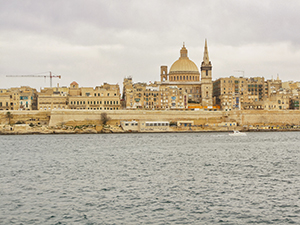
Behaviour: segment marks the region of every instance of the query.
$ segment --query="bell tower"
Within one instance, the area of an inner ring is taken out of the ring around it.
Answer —
[[[168,79],[168,71],[167,66],[161,66],[161,76],[160,74],[161,78],[161,82],[167,81]]]
[[[207,45],[207,41],[205,38],[205,44],[203,60],[201,66],[201,100],[202,106],[213,106],[212,93],[213,89],[212,76],[212,66],[211,61],[209,61],[208,49]]]

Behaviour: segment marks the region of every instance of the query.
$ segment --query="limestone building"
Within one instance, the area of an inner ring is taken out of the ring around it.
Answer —
[[[181,90],[187,93],[189,103],[198,103],[204,106],[208,107],[212,107],[213,103],[212,93],[213,89],[212,76],[212,65],[210,60],[209,62],[209,56],[208,52],[207,41],[205,40],[204,54],[200,69],[201,73],[200,75],[199,69],[193,61],[189,59],[188,55],[188,51],[184,44],[180,51],[180,58],[173,63],[168,72],[168,66],[161,66],[161,75],[160,73],[161,81],[161,86],[176,86]]]
[[[159,82],[155,82],[154,84],[138,83],[133,83],[131,77],[129,77],[124,79],[123,86],[123,95],[124,107],[127,109],[149,109],[153,110],[172,109],[187,109],[187,96],[186,92],[176,86],[167,85],[163,85]]]
[[[38,96],[38,110],[53,110],[62,109],[85,110],[119,110],[121,106],[120,103],[120,94],[119,85],[113,85],[105,83],[100,86],[96,86],[95,88],[89,87],[79,87],[79,84],[73,80],[69,87],[46,88],[41,91]]]
[[[10,94],[7,89],[0,89],[0,110],[9,110],[10,108]]]
[[[284,110],[289,109],[289,97],[292,95],[286,91],[282,89],[282,82],[278,76],[276,80],[267,80],[263,77],[252,77],[248,78],[240,77],[235,77],[231,76],[228,78],[220,78],[213,82],[213,95],[216,100],[216,104],[220,106],[222,110],[228,111],[237,109],[252,110]]]
[[[36,110],[37,108],[37,90],[33,88],[26,86],[22,86],[17,88],[16,87],[7,89],[1,89],[0,92],[0,110]]]
[[[69,109],[74,109],[97,110],[119,110],[121,105],[120,104],[120,92],[119,85],[113,85],[105,83],[101,86],[97,86],[94,88],[84,87],[80,88],[76,82],[72,82],[70,86],[69,100],[68,101],[69,105]]]
[[[38,109],[41,110],[45,110],[68,109],[68,98],[69,88],[65,86],[66,87],[58,87],[60,86],[53,88],[47,88],[41,89],[41,90],[38,94]]]

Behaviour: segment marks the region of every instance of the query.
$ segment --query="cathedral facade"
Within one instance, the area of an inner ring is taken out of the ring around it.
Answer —
[[[167,66],[161,66],[161,76],[160,74],[161,81],[161,85],[170,86],[176,86],[187,93],[189,103],[197,103],[204,107],[212,107],[213,105],[212,90],[213,92],[212,73],[212,65],[209,59],[207,41],[205,40],[204,54],[200,69],[192,60],[189,59],[188,55],[188,51],[184,44],[180,51],[180,55],[179,59],[174,62],[171,66],[169,72]],[[200,75],[199,68],[201,72]]]

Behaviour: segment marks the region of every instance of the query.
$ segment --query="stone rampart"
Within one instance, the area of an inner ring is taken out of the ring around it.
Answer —
[[[0,111],[0,124],[8,124],[10,120],[11,124],[17,123],[19,121],[28,124],[32,123],[52,126],[61,125],[70,122],[84,124],[84,123],[89,124],[101,123],[101,113],[105,112],[110,119],[119,124],[121,120],[164,121],[174,122],[187,120],[194,121],[194,125],[217,124],[224,122],[237,122],[238,126],[249,125],[267,124],[280,125],[300,125],[300,110],[272,111],[260,111],[254,110],[232,111],[228,112],[220,111],[176,111],[168,110],[164,111],[136,110],[97,111],[81,110],[55,110],[43,112],[39,111],[10,111],[10,119],[8,117],[7,111]]]
[[[105,111],[107,115],[110,119],[118,121],[127,120],[133,120],[156,121],[168,121],[187,120],[191,120],[198,121],[199,125],[201,123],[209,122],[207,121],[221,120],[223,112],[217,111],[213,112],[203,111],[167,111],[133,110],[118,110],[116,111]],[[49,126],[59,125],[71,121],[80,121],[87,120],[85,121],[94,120],[101,120],[101,115],[104,111],[96,111],[80,110],[72,111],[67,110],[63,111],[52,111]]]

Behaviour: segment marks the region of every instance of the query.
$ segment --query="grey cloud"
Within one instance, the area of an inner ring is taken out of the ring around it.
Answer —
[[[68,83],[75,80],[88,86],[94,85],[88,83],[88,79],[122,83],[123,76],[132,75],[135,80],[146,81],[159,79],[159,65],[171,65],[179,56],[179,50],[184,40],[189,51],[190,58],[199,66],[202,59],[204,39],[208,38],[211,59],[214,66],[214,78],[231,75],[233,69],[241,69],[246,70],[249,76],[258,74],[265,75],[274,73],[289,65],[287,79],[293,78],[297,79],[299,69],[297,63],[299,59],[299,31],[298,27],[300,4],[297,0],[284,1],[280,0],[244,0],[216,0],[212,1],[194,0],[181,1],[177,0],[153,0],[149,1],[131,0],[126,1],[122,0],[103,1],[95,0],[48,0],[42,1],[0,0],[0,43],[1,53],[0,60],[6,64],[0,64],[1,73],[21,73],[25,71],[35,71],[54,70],[64,74],[62,82]],[[282,59],[282,68],[276,59],[271,58],[275,53],[288,58],[289,64]],[[7,79],[0,78],[1,85],[7,85]],[[269,63],[268,59],[274,60]],[[260,60],[265,59],[265,63]]]

